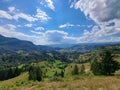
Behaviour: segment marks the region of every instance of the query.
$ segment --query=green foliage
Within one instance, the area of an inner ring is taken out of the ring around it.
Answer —
[[[80,68],[80,74],[86,73],[85,72],[85,66],[82,64]]]
[[[17,76],[20,75],[21,71],[18,67],[13,67],[9,68],[0,70],[0,80],[6,80]]]
[[[78,75],[79,73],[79,72],[78,68],[77,63],[74,67],[72,74],[73,75]]]
[[[113,60],[113,57],[110,51],[106,50],[105,50],[101,53],[100,54],[101,57],[97,57],[97,59],[96,59],[92,62],[91,67],[92,72],[96,75],[110,75],[114,74],[115,71],[118,70],[119,66],[119,63],[118,62]]]
[[[61,73],[61,77],[64,77],[64,71],[62,69]]]
[[[34,65],[30,67],[29,72],[29,80],[32,80],[37,81],[35,80],[40,81],[42,80],[42,74],[41,70],[39,66],[34,66]]]

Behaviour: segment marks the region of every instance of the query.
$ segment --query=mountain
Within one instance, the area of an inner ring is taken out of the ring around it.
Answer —
[[[48,51],[46,52],[53,51],[68,52],[76,52],[83,53],[88,52],[97,48],[108,46],[111,46],[120,45],[120,43],[118,42],[114,43],[110,42],[112,43],[85,43],[74,45],[76,44],[64,44],[48,45],[49,46],[41,45],[36,45],[29,41],[20,40],[15,38],[3,37],[5,36],[0,35],[0,52],[1,54],[6,53],[14,53],[23,51],[26,52],[43,51],[41,52],[45,51],[44,52]]]
[[[49,47],[58,48],[69,48],[75,45],[76,44],[54,44],[52,45],[48,45]]]
[[[55,48],[47,46],[41,45],[34,45],[32,42],[28,41],[21,40],[14,38],[5,37],[1,35],[0,36],[0,53],[15,53],[21,51],[19,52],[23,51],[26,52],[41,51],[51,51],[56,49],[57,50],[60,48]]]
[[[61,51],[64,52],[75,52],[84,53],[89,52],[95,49],[108,46],[115,46],[120,45],[120,42],[110,42],[108,43],[83,43],[75,45],[71,47],[62,49]]]
[[[0,53],[7,53],[5,52],[9,53],[13,52],[14,54],[14,52],[23,51],[38,51],[39,49],[35,46],[37,45],[35,45],[31,42],[17,39],[15,38],[11,38],[5,37],[1,35],[0,36]]]

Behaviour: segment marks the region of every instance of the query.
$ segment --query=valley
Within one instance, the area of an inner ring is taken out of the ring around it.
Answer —
[[[91,68],[92,63],[94,63],[94,60],[101,60],[101,58],[103,58],[105,52],[107,51],[111,52],[112,57],[115,62],[116,60],[119,64],[120,62],[120,47],[119,43],[95,44],[81,44],[73,46],[66,48],[55,47],[43,46],[39,46],[39,47],[33,44],[29,44],[26,46],[26,44],[22,44],[21,49],[19,43],[15,46],[12,43],[16,42],[16,40],[11,42],[11,38],[7,38],[9,42],[6,41],[5,43],[1,41],[0,47],[4,50],[3,51],[7,50],[7,52],[1,52],[0,59],[0,70],[1,76],[0,74],[1,79],[0,84],[0,90],[74,90],[88,90],[95,90],[99,89],[112,90],[118,90],[120,89],[119,85],[120,81],[120,72],[119,67],[116,71],[113,76],[99,75],[95,75]],[[40,81],[33,75],[37,72],[39,72]],[[35,47],[33,48],[29,48],[29,46],[29,45],[31,45]],[[26,41],[22,41],[20,42],[26,43]],[[6,48],[2,48],[3,44]],[[30,49],[23,49],[25,48],[25,47]],[[39,67],[38,71],[36,71],[38,67]],[[9,46],[8,42],[9,43],[11,44]],[[13,53],[12,49],[13,50],[15,51]],[[29,71],[32,70],[34,71]],[[9,74],[12,73],[14,74]],[[2,76],[7,76],[5,77]]]

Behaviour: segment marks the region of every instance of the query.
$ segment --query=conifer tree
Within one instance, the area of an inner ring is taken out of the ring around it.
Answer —
[[[118,62],[113,60],[113,57],[110,51],[106,50],[102,52],[102,57],[101,55],[102,59],[101,60],[97,59],[92,62],[91,67],[92,72],[96,75],[113,75],[115,71],[119,69],[119,63]]]

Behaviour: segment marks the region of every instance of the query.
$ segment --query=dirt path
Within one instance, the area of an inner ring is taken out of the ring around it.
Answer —
[[[38,87],[38,85],[34,85],[34,86],[22,88],[21,90],[32,90],[37,87]]]

